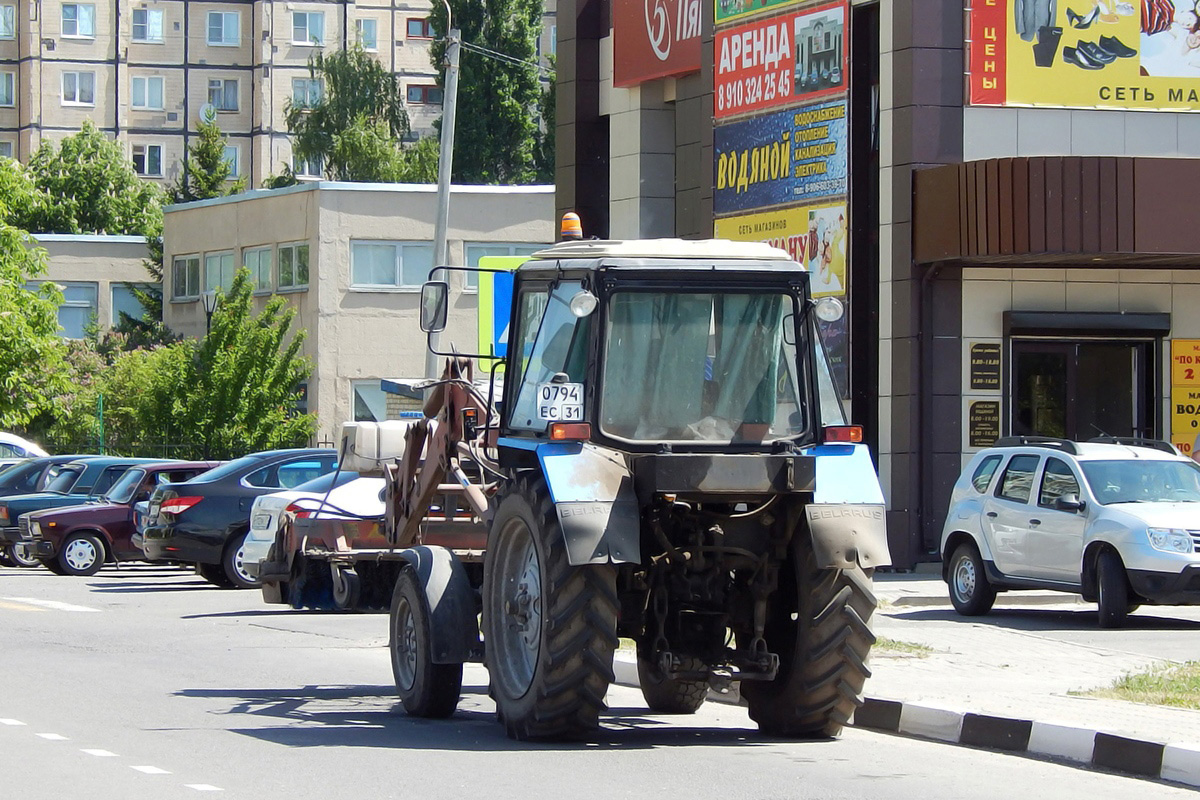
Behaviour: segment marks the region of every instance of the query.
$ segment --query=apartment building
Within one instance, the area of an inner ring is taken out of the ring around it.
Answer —
[[[321,95],[321,81],[310,78],[308,60],[316,51],[346,48],[357,41],[397,76],[404,91],[414,137],[432,132],[443,100],[430,59],[429,0],[316,0],[311,2],[160,0],[65,2],[58,0],[0,0],[0,155],[26,160],[44,140],[57,140],[78,131],[85,118],[126,146],[138,172],[149,179],[166,183],[174,179],[203,114],[212,113],[229,138],[227,156],[235,174],[246,177],[253,188],[288,164],[301,177],[320,178],[320,164],[294,162],[284,115],[288,102],[305,105]],[[539,48],[543,58],[554,51],[554,1],[548,0]]]

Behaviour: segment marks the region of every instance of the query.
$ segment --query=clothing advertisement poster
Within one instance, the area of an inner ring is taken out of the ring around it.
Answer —
[[[986,106],[1032,106],[1097,109],[1200,111],[1200,0],[972,0],[968,35],[970,104]]]

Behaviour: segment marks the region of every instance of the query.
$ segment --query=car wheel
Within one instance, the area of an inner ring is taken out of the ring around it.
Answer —
[[[59,565],[67,575],[84,576],[90,576],[98,572],[103,565],[105,558],[105,551],[103,543],[94,534],[80,533],[72,535],[65,540],[57,557]]]
[[[226,589],[235,588],[230,581],[222,564],[198,564],[196,568],[201,577],[211,584],[219,588]]]
[[[15,545],[11,545],[8,554],[14,566],[22,568],[34,568],[40,565],[40,561],[35,557],[26,555],[22,548]]]
[[[248,572],[245,550],[245,542],[249,532],[243,532],[232,539],[226,546],[221,564],[232,588],[247,589],[256,589],[261,587],[261,582],[257,576]]]
[[[49,571],[56,575],[63,576],[68,574],[60,564],[56,557],[54,558],[50,558],[42,559],[40,563]]]
[[[17,566],[15,561],[13,560],[8,547],[0,548],[0,566],[5,567],[13,567]]]
[[[963,616],[977,616],[985,614],[992,608],[996,597],[996,592],[986,577],[982,559],[975,545],[969,542],[958,545],[952,557],[948,574],[950,599],[956,611]]]
[[[1123,626],[1131,606],[1129,585],[1124,566],[1118,554],[1112,551],[1107,550],[1100,553],[1097,562],[1098,601],[1099,609],[1099,623],[1101,628],[1118,628]]]

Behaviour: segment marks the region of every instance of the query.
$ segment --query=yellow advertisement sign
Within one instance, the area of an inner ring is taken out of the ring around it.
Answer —
[[[1160,110],[1200,110],[1200,12],[1188,0],[1143,0],[1139,3],[1111,0],[1055,3],[1051,0],[971,0],[968,66],[971,104]]]
[[[1171,439],[1173,444],[1186,454],[1195,458],[1197,445],[1200,441],[1200,340],[1190,339],[1176,339],[1171,341]]]
[[[845,295],[847,283],[848,218],[845,203],[827,205],[781,209],[717,219],[714,226],[715,237],[740,241],[764,242],[784,250],[811,273],[812,296]]]
[[[479,272],[478,277],[478,353],[486,353],[501,357],[506,355],[514,280],[512,275],[501,272]],[[530,259],[525,256],[486,256],[479,259],[480,269],[513,271]],[[490,369],[491,360],[480,359],[481,369]]]

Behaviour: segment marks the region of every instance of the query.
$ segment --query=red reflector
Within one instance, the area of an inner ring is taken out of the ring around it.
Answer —
[[[556,441],[578,441],[590,439],[591,435],[590,423],[577,423],[553,422],[550,426],[550,439]]]
[[[314,516],[314,511],[297,503],[293,502],[288,505],[285,510],[285,513],[291,513],[297,518],[309,518]]]
[[[823,439],[824,443],[861,443],[863,440],[863,434],[862,427],[857,425],[852,425],[848,426],[828,426],[823,429]]]
[[[204,498],[197,496],[190,497],[180,497],[168,500],[161,505],[160,512],[171,514],[180,514],[199,503]]]

